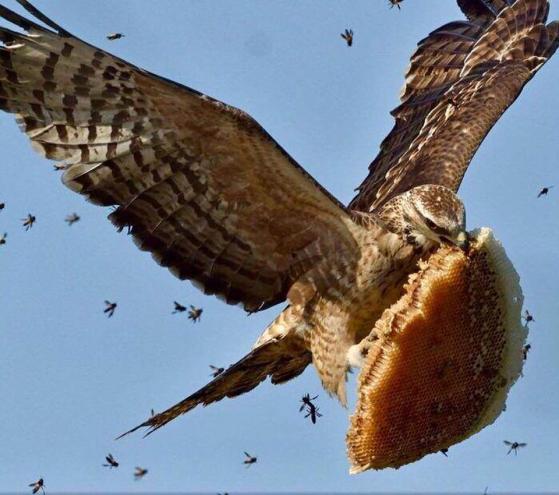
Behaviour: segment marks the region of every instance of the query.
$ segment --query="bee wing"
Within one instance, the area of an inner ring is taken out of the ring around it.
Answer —
[[[512,442],[505,440],[503,443],[508,446],[511,446],[512,444]]]

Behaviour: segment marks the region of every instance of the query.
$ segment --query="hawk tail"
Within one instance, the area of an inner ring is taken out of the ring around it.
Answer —
[[[255,348],[249,353],[199,390],[175,405],[164,411],[153,416],[141,424],[119,436],[120,438],[141,428],[149,428],[145,436],[152,433],[180,415],[184,414],[199,405],[206,406],[227,397],[236,397],[253,389],[269,376],[273,384],[283,383],[301,374],[312,360],[310,352],[306,349],[302,340],[294,334],[289,334],[282,337],[274,338]]]

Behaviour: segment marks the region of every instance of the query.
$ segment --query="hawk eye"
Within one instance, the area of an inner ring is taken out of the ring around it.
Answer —
[[[425,218],[425,222],[427,226],[428,227],[433,230],[438,228],[437,224],[428,218]]]

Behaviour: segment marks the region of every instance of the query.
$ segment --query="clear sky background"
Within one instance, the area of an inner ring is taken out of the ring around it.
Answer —
[[[63,187],[51,164],[34,153],[9,114],[0,114],[0,200],[7,203],[0,215],[0,232],[8,232],[7,243],[0,252],[0,491],[27,491],[27,484],[42,475],[49,491],[230,491],[451,491],[472,492],[551,491],[559,489],[559,375],[557,368],[559,353],[559,278],[558,57],[546,65],[491,133],[474,160],[460,191],[467,207],[469,227],[490,226],[501,239],[520,274],[528,308],[535,318],[529,339],[533,347],[522,378],[512,390],[507,410],[493,425],[449,451],[449,458],[434,454],[401,469],[349,476],[344,447],[349,414],[323,392],[313,369],[284,386],[261,385],[250,394],[193,411],[144,440],[140,433],[115,442],[114,437],[148,417],[150,409],[163,410],[209,381],[209,364],[226,366],[242,357],[282,306],[248,317],[237,307],[231,307],[174,278],[104,219],[109,210],[93,206]],[[401,11],[389,9],[386,0],[217,1],[36,1],[36,5],[71,32],[138,65],[192,87],[249,112],[322,184],[345,203],[350,200],[393,122],[388,112],[395,106],[404,71],[416,43],[434,28],[461,15],[453,0],[406,0]],[[306,393],[319,394],[318,404],[324,416],[314,426],[298,412],[300,396]],[[193,324],[183,315],[171,315],[173,300],[204,307],[201,323]],[[527,442],[528,448],[507,457],[503,439]],[[110,451],[122,465],[111,472],[100,465]],[[348,48],[338,34],[350,26],[355,32],[354,47]],[[37,224],[26,233],[20,223],[29,211],[37,216]],[[103,315],[105,298],[119,302],[114,318]],[[242,463],[244,450],[258,456],[258,463],[246,470]],[[150,469],[143,481],[133,481],[133,467],[138,465]],[[75,210],[83,220],[69,228],[63,218]],[[126,38],[108,43],[106,33],[124,31]],[[535,199],[540,188],[554,184],[548,197]],[[550,17],[559,17],[559,1],[555,0]],[[13,0],[2,3],[17,9]]]

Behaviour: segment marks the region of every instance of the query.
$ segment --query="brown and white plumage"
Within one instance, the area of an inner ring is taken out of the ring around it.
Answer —
[[[0,108],[18,115],[18,122],[36,150],[48,158],[66,163],[63,182],[96,204],[119,206],[109,219],[119,228],[129,228],[138,246],[152,253],[156,260],[180,278],[193,280],[208,293],[221,296],[231,303],[242,303],[247,310],[253,311],[284,300],[289,286],[315,257],[332,250],[353,251],[354,242],[347,226],[350,220],[344,208],[317,183],[248,115],[191,89],[163,79],[131,65],[72,36],[51,22],[57,33],[48,30],[0,6],[0,15],[28,32],[25,36],[2,27],[0,37],[5,46],[0,49]],[[29,3],[21,0],[22,6],[29,8]]]
[[[388,200],[414,186],[425,184],[438,184],[457,191],[472,157],[487,134],[502,114],[516,99],[524,86],[553,54],[559,43],[559,22],[546,23],[549,6],[547,0],[490,1],[480,0],[459,0],[459,4],[470,20],[449,23],[434,31],[420,43],[411,60],[401,98],[402,102],[392,113],[396,121],[395,126],[381,145],[381,151],[369,167],[370,173],[359,187],[359,193],[350,204],[351,208],[366,211],[377,209]]]
[[[76,38],[24,0],[16,0],[48,29],[0,5],[0,16],[23,30],[23,34],[0,26],[0,109],[13,113],[35,149],[48,158],[64,163],[63,183],[96,204],[117,207],[109,218],[119,228],[128,228],[138,246],[180,278],[191,280],[205,291],[253,312],[286,300],[289,304],[266,330],[251,352],[195,394],[140,425],[156,429],[196,406],[247,392],[269,376],[278,384],[297,376],[313,361],[326,390],[345,403],[345,378],[348,366],[360,363],[356,351],[384,309],[400,297],[407,275],[415,270],[418,259],[442,241],[464,245],[464,207],[454,194],[473,154],[492,125],[556,47],[556,25],[544,26],[548,6],[545,0],[519,0],[511,7],[503,0],[458,0],[470,21],[451,23],[435,31],[420,44],[407,75],[402,104],[395,110],[396,126],[384,142],[358,195],[346,209],[317,183],[247,114],[198,92],[145,71]]]

